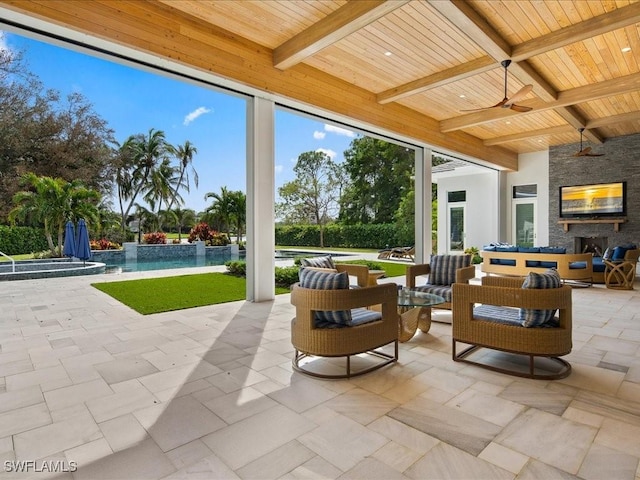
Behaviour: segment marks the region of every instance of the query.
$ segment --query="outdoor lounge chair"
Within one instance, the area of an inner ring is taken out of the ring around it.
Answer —
[[[378,259],[388,259],[392,258],[397,259],[408,259],[412,261],[414,260],[415,250],[415,246],[409,246],[405,247],[396,247],[388,249],[384,249],[379,251]]]
[[[291,324],[291,338],[295,351],[292,365],[296,371],[321,378],[347,378],[372,371],[398,361],[398,337],[397,286],[391,283],[361,288],[348,288],[348,277],[345,272],[335,273],[302,269],[299,283],[292,285],[291,302],[296,307],[296,315]],[[308,357],[346,357],[346,370],[327,359],[312,360]],[[378,348],[394,342],[393,354],[382,351]],[[352,371],[351,356],[359,356],[357,371]],[[370,362],[371,355],[383,360]],[[377,306],[375,310],[364,307]]]
[[[429,264],[420,264],[408,266],[406,272],[406,286],[410,288],[415,288],[421,291],[441,296],[445,299],[445,303],[439,304],[433,308],[451,309],[452,287],[453,283],[468,283],[470,279],[475,278],[475,266],[471,264],[471,255],[432,255]],[[428,274],[428,280],[426,284],[418,285],[416,277]]]
[[[482,285],[454,284],[453,291],[452,357],[454,361],[461,361],[502,373],[537,379],[557,379],[566,377],[571,371],[571,365],[559,357],[570,353],[572,348],[572,290],[569,285],[561,285],[559,277],[554,287],[538,285],[524,287],[524,277],[492,277],[482,277]],[[500,354],[472,355],[482,348],[517,354],[517,356]],[[539,317],[535,322],[528,323],[529,316],[549,315],[543,322]],[[457,353],[456,345],[457,341],[471,346]],[[544,361],[540,359],[537,365],[533,363],[536,357],[547,357]],[[518,356],[526,356],[530,361],[524,362]],[[542,274],[529,273],[529,276]]]

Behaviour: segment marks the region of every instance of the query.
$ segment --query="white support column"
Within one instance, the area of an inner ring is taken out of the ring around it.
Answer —
[[[424,263],[429,261],[432,249],[432,239],[431,232],[432,228],[431,209],[431,163],[432,153],[430,149],[426,148],[417,148],[415,151],[415,180],[414,184],[415,192],[415,244],[416,248],[415,263]]]
[[[275,299],[275,284],[274,275],[275,261],[274,256],[275,244],[274,224],[275,220],[275,105],[273,101],[262,98],[255,97],[247,103],[247,252],[246,256],[247,268],[247,300],[254,302],[268,301]]]

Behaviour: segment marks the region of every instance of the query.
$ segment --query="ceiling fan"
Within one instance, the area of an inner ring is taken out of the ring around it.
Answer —
[[[501,66],[504,67],[504,99],[493,106],[476,109],[466,110],[462,110],[463,112],[467,112],[487,110],[493,108],[509,108],[517,112],[527,112],[533,109],[530,107],[516,105],[515,102],[523,98],[532,91],[534,85],[525,85],[510,98],[507,95],[507,70],[512,61],[507,59],[501,62]]]
[[[576,153],[571,156],[576,157],[582,157],[586,156],[595,157],[602,156],[605,154],[599,154],[591,153],[592,148],[590,147],[583,148],[583,132],[586,128],[582,127],[577,130],[580,132],[580,150]]]

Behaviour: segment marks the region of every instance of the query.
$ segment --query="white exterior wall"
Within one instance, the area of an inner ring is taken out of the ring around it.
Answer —
[[[437,253],[442,254],[447,253],[447,237],[448,233],[447,222],[447,193],[452,191],[466,190],[465,217],[465,248],[474,247],[481,249],[483,245],[497,241],[499,221],[499,195],[498,172],[488,169],[486,173],[477,173],[470,175],[438,178],[438,242]]]
[[[516,243],[512,237],[512,196],[513,186],[518,185],[537,184],[537,201],[535,210],[536,214],[535,223],[536,221],[537,236],[534,243],[535,246],[549,246],[549,151],[543,151],[524,154],[519,155],[519,170],[516,172],[508,173],[506,183],[507,191],[505,208],[506,216],[506,227],[507,237],[506,241],[510,243]]]

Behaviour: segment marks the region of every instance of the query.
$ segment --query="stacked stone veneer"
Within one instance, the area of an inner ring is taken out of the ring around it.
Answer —
[[[565,247],[569,253],[575,249],[574,237],[608,237],[609,247],[631,242],[640,245],[640,134],[607,139],[604,144],[597,145],[583,142],[585,146],[593,146],[592,153],[604,153],[602,157],[572,157],[579,149],[579,144],[570,144],[549,148],[549,245]],[[627,222],[620,225],[620,231],[615,233],[613,224],[570,224],[568,233],[564,231],[563,225],[557,223],[559,219],[559,187],[565,185],[573,185],[618,182],[627,181]]]
[[[206,247],[198,242],[191,244],[174,244],[154,245],[138,244],[134,242],[125,244],[123,250],[115,250],[93,251],[91,260],[108,264],[115,262],[122,262],[126,259],[131,260],[148,261],[164,259],[189,258],[193,258],[200,256],[207,258],[238,258],[238,245],[232,245],[212,247],[208,246]]]

